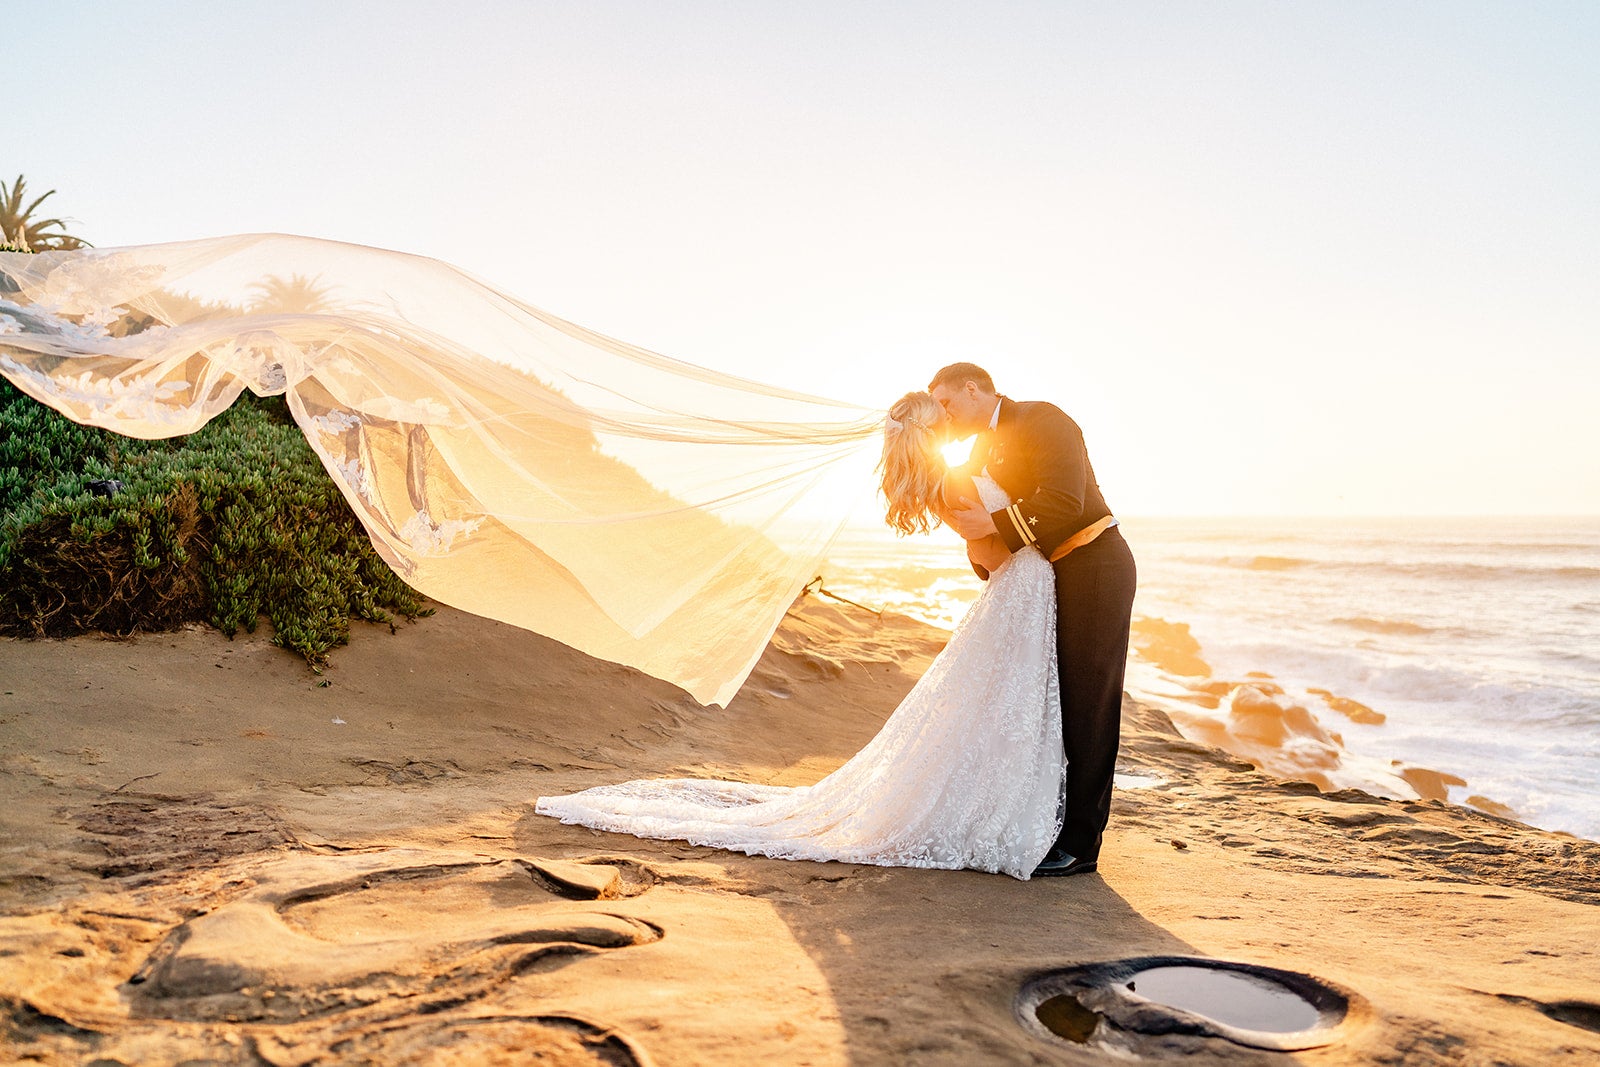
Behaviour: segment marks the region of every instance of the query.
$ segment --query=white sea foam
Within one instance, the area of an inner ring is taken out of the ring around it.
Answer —
[[[1266,671],[1342,736],[1349,753],[1345,775],[1368,778],[1363,787],[1388,793],[1393,759],[1460,776],[1469,784],[1451,789],[1451,800],[1484,795],[1535,824],[1600,840],[1600,605],[1600,518],[1556,519],[1224,520],[1124,520],[1123,529],[1139,562],[1140,587],[1135,614],[1187,623],[1217,678],[1241,678],[1249,671]],[[861,529],[841,537],[825,571],[828,588],[865,603],[952,626],[980,587],[952,534],[897,540],[885,532]],[[1313,686],[1361,702],[1388,716],[1379,726],[1348,723],[1319,708]],[[1128,683],[1137,696],[1170,703],[1157,671],[1133,670]]]

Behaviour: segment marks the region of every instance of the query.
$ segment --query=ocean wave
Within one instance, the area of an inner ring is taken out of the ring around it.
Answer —
[[[1252,558],[1246,565],[1249,569],[1273,571],[1295,569],[1314,565],[1316,561],[1289,557],[1259,555]]]
[[[1550,716],[1542,723],[1552,735],[1586,738],[1569,744],[1556,743],[1550,745],[1549,750],[1553,756],[1581,756],[1591,760],[1600,757],[1600,743],[1593,740],[1596,728],[1600,726],[1600,701],[1584,706],[1571,707]]]
[[[1459,750],[1477,736],[1492,744],[1504,744],[1503,731],[1512,724],[1527,737],[1538,736],[1544,742],[1577,731],[1590,733],[1600,721],[1600,702],[1589,692],[1528,680],[1487,680],[1470,670],[1403,661],[1385,666],[1353,663],[1342,669],[1336,657],[1319,657],[1321,664],[1313,666],[1308,657],[1306,667],[1277,675],[1281,682],[1302,677],[1319,679],[1315,683],[1387,711],[1392,722],[1430,720],[1443,731],[1438,738],[1446,748]]]
[[[1577,666],[1592,678],[1600,679],[1600,658],[1595,655],[1593,650],[1586,648],[1546,647],[1536,649],[1539,656],[1548,661],[1552,661],[1560,664]]]
[[[1418,636],[1439,633],[1439,629],[1408,621],[1366,617],[1336,618],[1333,623],[1368,632],[1396,635],[1414,635]]]
[[[1323,560],[1300,557],[1256,555],[1201,558],[1189,558],[1184,561],[1224,568],[1263,571],[1287,571],[1307,569],[1353,575],[1418,577],[1432,579],[1477,581],[1490,580],[1548,580],[1593,582],[1600,579],[1600,566],[1544,566],[1526,563],[1493,564],[1470,562],[1363,560]]]
[[[1382,550],[1400,549],[1416,555],[1452,554],[1485,549],[1526,555],[1533,554],[1581,559],[1600,553],[1600,522],[1574,539],[1531,536],[1523,531],[1489,528],[1428,535],[1407,528],[1319,526],[1295,532],[1272,532],[1244,526],[1213,530],[1151,526],[1129,519],[1130,537],[1142,544],[1172,547],[1227,544],[1244,551],[1261,551],[1283,555],[1321,555],[1330,545],[1343,549]]]
[[[1270,693],[1273,681],[1287,690],[1279,700],[1302,703],[1318,720],[1327,719],[1328,692],[1383,710],[1388,720],[1381,724],[1337,722],[1339,745],[1337,768],[1319,772],[1335,783],[1369,765],[1392,776],[1396,765],[1432,769],[1466,779],[1471,785],[1451,792],[1458,803],[1470,792],[1510,806],[1520,818],[1548,828],[1600,837],[1600,806],[1593,804],[1591,784],[1600,754],[1600,689],[1595,676],[1578,679],[1576,685],[1490,667],[1470,657],[1442,662],[1426,652],[1398,651],[1410,644],[1396,641],[1390,651],[1378,657],[1346,644],[1319,647],[1276,627],[1270,640],[1248,628],[1220,641],[1202,625],[1196,637],[1218,670],[1210,682],[1170,674],[1140,652],[1129,663],[1128,691],[1206,733],[1226,729],[1233,683],[1255,683],[1245,672],[1251,667],[1272,672],[1258,688]],[[1347,612],[1339,621],[1386,628],[1404,620]],[[1440,642],[1440,631],[1428,631],[1423,644]],[[1379,792],[1376,781],[1359,787]]]

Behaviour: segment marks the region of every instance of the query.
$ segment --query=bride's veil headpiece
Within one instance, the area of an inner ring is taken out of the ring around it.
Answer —
[[[0,372],[22,390],[78,421],[144,439],[192,433],[248,389],[259,395],[284,394],[294,418],[386,560],[409,585],[442,602],[546,634],[576,648],[674,682],[706,704],[730,700],[853,506],[871,495],[872,454],[884,414],[695,367],[607,338],[528,306],[441,261],[347,244],[281,235],[249,235],[163,245],[0,256]]]

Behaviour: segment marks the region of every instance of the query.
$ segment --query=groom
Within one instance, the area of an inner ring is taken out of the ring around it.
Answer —
[[[1034,873],[1035,877],[1072,875],[1096,870],[1102,834],[1108,820],[1119,737],[1124,675],[1136,575],[1134,559],[1101,495],[1078,424],[1051,403],[1016,402],[997,394],[990,375],[972,363],[956,363],[938,370],[928,389],[945,411],[954,435],[980,434],[969,466],[985,472],[1004,489],[1013,502],[991,515],[977,502],[963,499],[951,520],[958,534],[971,541],[996,534],[1013,553],[1033,546],[1053,561],[1057,601],[1057,645],[1066,769],[1064,823],[1056,842]]]

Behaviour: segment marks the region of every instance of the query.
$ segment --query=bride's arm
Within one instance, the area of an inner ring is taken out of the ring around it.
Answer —
[[[968,540],[966,544],[969,561],[987,572],[992,572],[1009,560],[1012,554],[1010,549],[998,534],[992,534],[978,540]]]
[[[982,538],[965,541],[969,560],[984,578],[1010,558],[1011,550],[997,533]],[[971,475],[956,468],[947,472],[943,480],[942,505],[936,509],[941,519],[954,528],[950,521],[951,505],[964,499],[976,501],[979,497]]]

